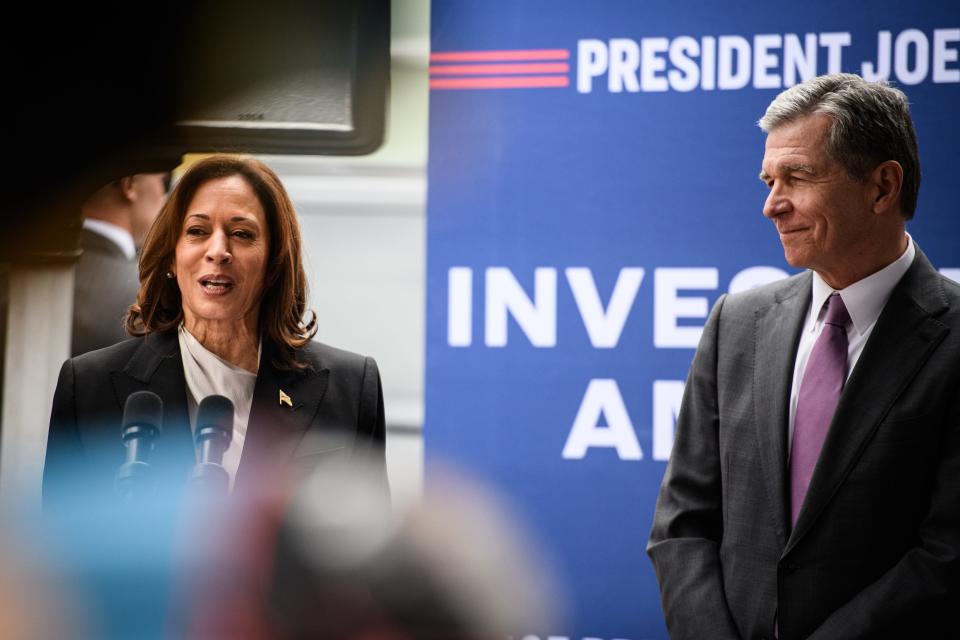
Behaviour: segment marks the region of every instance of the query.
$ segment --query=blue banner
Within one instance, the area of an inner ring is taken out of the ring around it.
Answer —
[[[841,71],[890,80],[911,98],[924,173],[917,213],[908,230],[936,267],[960,280],[960,182],[955,177],[960,139],[960,4],[878,1],[868,7],[817,1],[783,10],[753,2],[575,2],[571,0],[462,2],[433,0],[432,17],[427,296],[426,457],[459,463],[507,494],[537,534],[571,594],[566,623],[556,630],[517,630],[518,636],[619,639],[666,638],[655,579],[645,548],[687,371],[709,309],[718,296],[791,274],[774,227],[761,213],[767,189],[758,179],[765,140],[756,123],[778,91],[818,74]]]

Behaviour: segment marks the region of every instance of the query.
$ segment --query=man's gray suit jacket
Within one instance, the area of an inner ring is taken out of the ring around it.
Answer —
[[[123,321],[128,308],[136,299],[139,285],[138,264],[136,259],[128,259],[119,246],[107,238],[85,228],[81,235],[83,252],[76,265],[75,276],[73,321],[71,355],[75,356],[120,342],[130,337],[125,331]]]
[[[660,492],[647,551],[656,569],[666,621],[672,639],[773,638],[776,621],[780,640],[864,638],[951,638],[960,632],[952,619],[960,599],[960,286],[937,273],[919,248],[913,264],[891,294],[843,391],[795,528],[789,526],[788,409],[795,354],[811,295],[811,272],[745,292],[719,298],[710,315],[688,377],[677,425],[675,443]]]

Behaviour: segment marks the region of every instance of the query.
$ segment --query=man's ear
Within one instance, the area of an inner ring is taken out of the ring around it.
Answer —
[[[117,181],[121,192],[126,200],[131,201],[135,200],[137,195],[134,184],[135,176],[126,176],[121,178]]]
[[[903,169],[899,162],[892,160],[888,160],[878,165],[870,175],[869,179],[874,187],[873,198],[873,207],[874,213],[883,213],[892,209],[899,212],[900,206],[900,195],[903,183]]]

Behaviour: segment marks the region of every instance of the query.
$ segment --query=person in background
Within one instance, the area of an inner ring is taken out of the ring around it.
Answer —
[[[72,356],[109,346],[127,338],[123,323],[128,307],[136,298],[139,282],[137,267],[137,252],[166,200],[170,182],[170,172],[133,174],[113,181],[97,190],[84,203],[81,210],[84,219],[81,234],[82,253],[76,265],[74,292],[74,306],[71,351]]]
[[[789,265],[808,269],[795,276],[745,292],[721,296],[709,316],[689,374],[677,422],[675,442],[662,485],[647,550],[656,570],[670,638],[817,640],[955,637],[955,611],[960,593],[960,285],[939,274],[904,228],[915,212],[921,175],[916,137],[905,94],[883,82],[873,83],[848,73],[812,78],[783,92],[773,100],[759,124],[768,137],[760,177],[769,190],[762,214],[774,224]]]

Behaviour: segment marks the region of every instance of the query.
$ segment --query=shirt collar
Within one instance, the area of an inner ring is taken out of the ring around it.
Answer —
[[[816,326],[816,321],[828,297],[835,292],[839,293],[850,316],[853,325],[859,334],[863,335],[876,321],[894,288],[909,268],[916,254],[916,250],[910,234],[906,234],[908,242],[907,247],[898,259],[876,272],[838,291],[832,288],[814,271],[812,281],[812,295],[810,311],[811,315],[809,325],[812,331]]]
[[[226,360],[209,350],[191,333],[186,329],[185,325],[182,321],[178,327],[178,334],[180,341],[181,347],[186,348],[194,359],[212,363],[216,362],[226,369],[236,374],[246,376],[251,376],[255,378],[257,374],[253,373]],[[262,336],[258,344],[258,363],[260,359],[262,350]]]
[[[136,249],[134,241],[131,235],[128,231],[117,225],[102,220],[90,218],[85,218],[82,224],[83,228],[102,236],[116,244],[123,252],[128,260],[133,260],[136,256]]]

